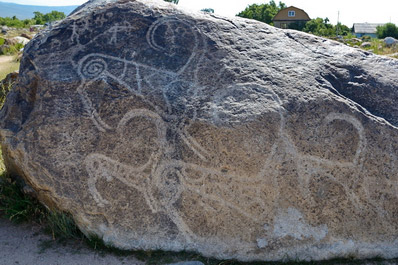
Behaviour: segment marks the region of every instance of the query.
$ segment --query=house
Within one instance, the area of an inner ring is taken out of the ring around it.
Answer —
[[[357,38],[361,38],[363,36],[369,36],[373,38],[377,38],[377,27],[385,25],[386,24],[380,23],[354,23],[353,27],[354,31],[354,35],[355,34]]]
[[[290,24],[297,23],[306,23],[306,22],[311,20],[307,13],[304,10],[291,6],[286,8],[279,11],[273,19],[274,26],[280,28],[284,28],[284,29],[288,28]]]

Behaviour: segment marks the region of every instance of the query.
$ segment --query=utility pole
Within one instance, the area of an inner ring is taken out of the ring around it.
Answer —
[[[336,34],[338,38],[340,34],[339,33],[340,30],[338,29],[340,28],[339,25],[339,17],[340,13],[338,10],[338,15],[336,29]]]

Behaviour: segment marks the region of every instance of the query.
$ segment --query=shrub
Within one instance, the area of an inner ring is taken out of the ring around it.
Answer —
[[[262,4],[255,4],[249,5],[246,9],[242,11],[238,14],[236,15],[245,18],[252,19],[270,24],[272,25],[273,24],[272,20],[275,16],[281,9],[286,8],[286,4],[285,4],[281,2],[277,5],[274,0],[272,0],[267,4],[268,3]]]
[[[9,91],[10,91],[13,84],[10,83],[10,84],[5,83],[5,84],[0,81],[0,108],[2,107],[5,101],[7,95]]]
[[[4,45],[1,47],[0,48],[0,55],[14,55],[18,53],[23,47],[24,49],[24,45],[20,43],[18,43],[14,45]]]
[[[16,16],[12,17],[0,17],[0,25],[5,26],[16,28],[21,28],[25,27],[25,25],[23,21],[16,18]]]
[[[361,39],[363,42],[367,42],[371,41],[372,38],[369,36],[367,35],[365,35],[361,37]]]
[[[378,26],[377,29],[377,34],[378,38],[382,38],[389,37],[397,38],[398,40],[398,28],[395,24],[391,23],[388,23],[383,26]]]
[[[19,223],[33,220],[38,223],[44,222],[46,209],[40,204],[22,192],[22,188],[16,181],[12,179],[3,172],[2,176],[0,178],[0,212],[2,212],[5,217],[12,221]]]
[[[0,17],[0,25],[5,26],[16,28],[26,28],[32,25],[37,24],[43,24],[54,21],[63,19],[67,16],[62,12],[56,11],[51,11],[51,12],[44,14],[43,14],[39,12],[33,12],[34,14],[34,18],[21,20],[16,17],[17,16],[9,17]]]
[[[23,192],[23,189],[19,182],[10,177],[4,171],[0,177],[0,212],[8,219],[17,223],[26,222],[30,222],[32,221],[39,224],[45,225],[46,231],[52,234],[53,238],[61,239],[72,238],[83,238],[82,234],[69,214],[56,211],[51,211],[42,205],[39,201]]]

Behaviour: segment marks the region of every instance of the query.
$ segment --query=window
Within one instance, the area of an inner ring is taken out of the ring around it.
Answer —
[[[295,11],[288,11],[288,17],[295,17]]]

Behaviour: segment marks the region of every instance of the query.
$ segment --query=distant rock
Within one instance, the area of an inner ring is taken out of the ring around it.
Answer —
[[[394,53],[392,54],[388,54],[387,56],[398,59],[398,53]]]
[[[96,235],[111,245],[125,249],[195,251],[218,259],[259,260],[318,260],[340,257],[368,258],[373,257],[398,258],[398,61],[298,31],[278,29],[256,21],[185,11],[163,1],[100,1],[88,2],[65,20],[39,33],[25,48],[17,84],[9,94],[0,115],[0,133],[5,161],[9,172],[23,177],[47,206],[70,212],[83,232]]]
[[[364,42],[359,46],[362,48],[370,48],[372,45],[372,43],[368,42]]]
[[[384,40],[385,45],[388,47],[390,47],[394,45],[398,44],[398,40],[392,37],[386,37]]]
[[[1,29],[1,33],[5,35],[8,33],[9,29],[7,26],[2,26]]]
[[[19,36],[25,38],[29,40],[33,39],[32,38],[31,36],[25,33],[23,33]]]
[[[20,44],[26,45],[30,40],[27,38],[19,36],[11,38],[5,40],[5,44],[8,45],[14,45],[19,43]]]
[[[349,40],[355,44],[361,44],[362,42],[362,40],[358,38],[353,38]]]

